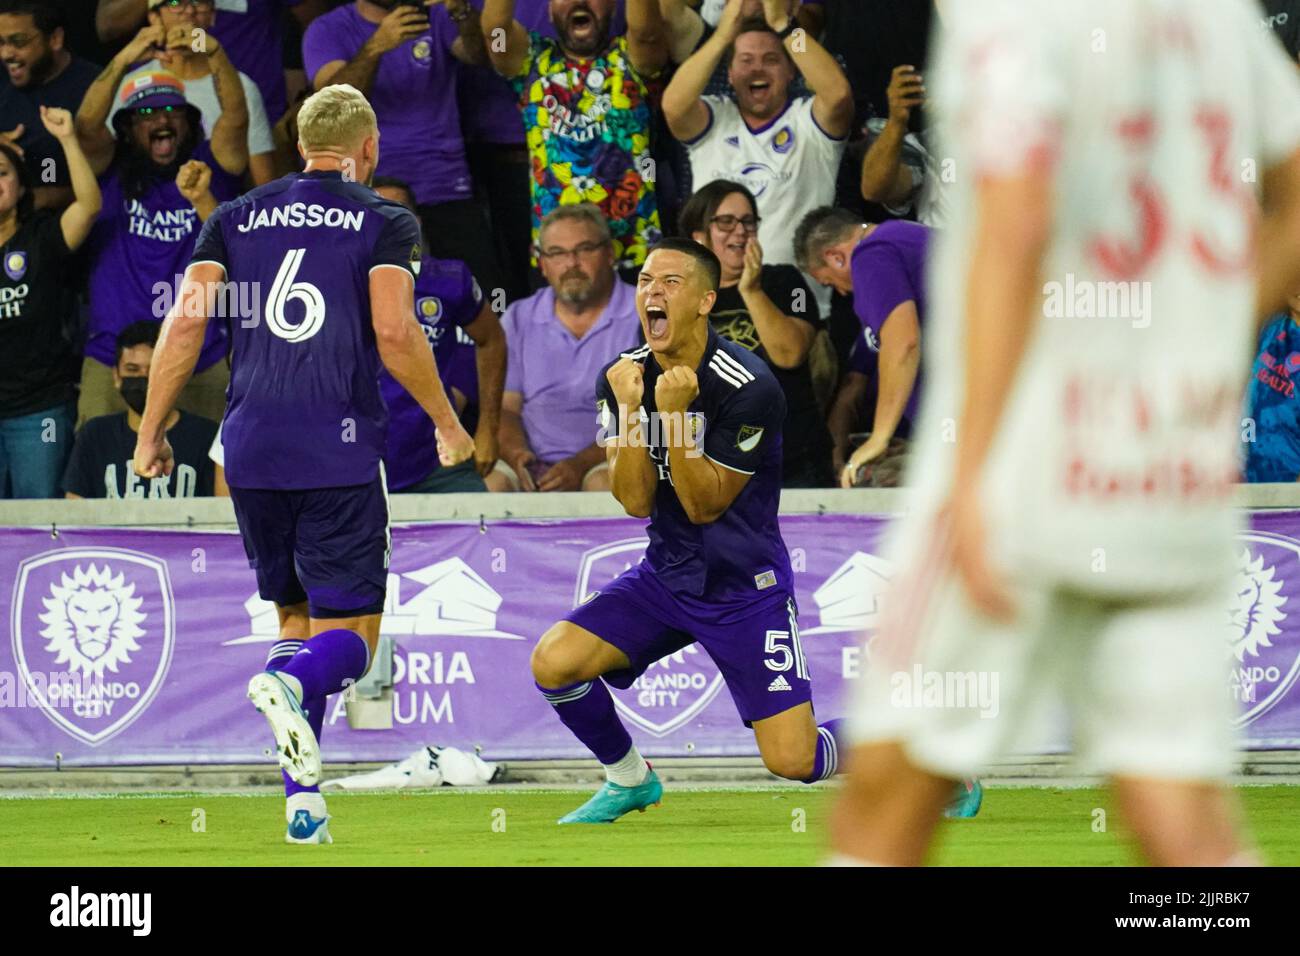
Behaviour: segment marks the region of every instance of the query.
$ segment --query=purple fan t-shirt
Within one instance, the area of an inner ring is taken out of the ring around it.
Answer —
[[[481,310],[483,298],[480,288],[464,262],[422,257],[414,291],[415,315],[429,342],[444,386],[448,385],[446,373],[457,350],[457,330],[473,322]],[[434,424],[426,412],[386,369],[380,371],[380,390],[388,410],[388,436],[384,459],[387,484],[390,490],[398,491],[422,481],[439,467]]]
[[[524,146],[525,136],[517,96],[508,80],[498,75],[490,65],[478,66],[462,65],[461,102],[466,136],[471,141]],[[549,38],[556,38],[556,32],[550,18],[549,0],[516,0],[514,18],[530,33],[535,32]],[[627,32],[624,0],[617,0],[610,24],[610,38]],[[481,12],[485,0],[470,0],[471,4]]]
[[[284,43],[283,17],[286,10],[302,0],[216,0],[214,18],[210,32],[218,39],[235,68],[249,76],[261,94],[270,125],[276,124],[287,110],[287,94],[284,73],[283,49]]]
[[[370,309],[370,273],[376,269],[394,267],[413,272],[420,258],[420,230],[414,215],[403,206],[382,199],[368,187],[333,172],[292,173],[220,207],[206,222],[192,259],[223,265],[229,282],[261,290],[260,322],[232,322],[231,378],[221,433],[228,485],[236,488],[294,490],[364,485],[376,479],[386,440],[387,413],[379,388],[380,364]]]
[[[610,301],[598,321],[578,339],[555,317],[555,292],[548,286],[532,296],[510,304],[501,321],[507,344],[507,366],[505,391],[522,394],[522,422],[529,445],[539,462],[550,464],[572,456],[595,442],[597,428],[591,412],[595,402],[595,375],[614,358],[637,343],[640,326],[635,307],[635,293],[631,286],[616,279]]]
[[[182,196],[173,179],[155,179],[139,198],[127,198],[115,163],[98,179],[102,194],[102,209],[89,238],[91,269],[89,281],[90,314],[85,354],[108,366],[115,365],[117,336],[128,324],[152,317],[162,321],[179,288],[202,224],[192,205]],[[213,157],[208,141],[201,141],[191,156],[212,168],[211,192],[220,201],[238,196],[242,180],[225,172]],[[196,371],[203,371],[224,357],[228,342],[224,322],[210,321]]]
[[[400,177],[411,186],[418,204],[437,204],[470,198],[473,191],[466,161],[457,100],[458,63],[449,51],[459,32],[442,4],[431,8],[431,24],[427,32],[383,55],[367,97],[377,115],[380,134],[380,156],[377,175]],[[366,21],[352,3],[316,18],[308,28],[303,41],[304,66],[310,83],[326,63],[350,60],[377,30],[377,24]]]
[[[864,329],[864,339],[872,351],[878,353],[882,326],[894,309],[910,300],[915,304],[919,321],[923,326],[927,312],[924,271],[930,234],[929,228],[909,221],[892,220],[880,224],[854,249],[851,259],[854,310]],[[922,388],[922,373],[918,371],[916,382],[903,412],[904,418],[914,422]]]

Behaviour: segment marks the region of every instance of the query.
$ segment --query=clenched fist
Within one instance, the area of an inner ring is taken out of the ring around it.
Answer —
[[[644,391],[644,365],[627,358],[622,358],[607,370],[606,377],[609,384],[619,405],[634,410],[640,407]]]
[[[657,410],[661,413],[684,413],[690,403],[699,393],[698,380],[694,370],[685,366],[677,366],[665,372],[658,378],[655,388],[655,402]]]
[[[183,197],[193,205],[197,205],[210,190],[212,172],[210,167],[198,160],[190,160],[179,168],[176,180],[176,184]]]

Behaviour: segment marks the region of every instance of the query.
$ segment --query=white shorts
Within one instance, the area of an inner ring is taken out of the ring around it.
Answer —
[[[1014,593],[1018,618],[1010,625],[999,625],[971,609],[963,586],[947,569],[923,568],[922,559],[910,563],[921,571],[899,574],[883,610],[882,627],[869,646],[869,662],[849,711],[849,735],[854,744],[898,741],[913,764],[938,775],[956,779],[979,774],[999,755],[1026,751],[1025,742],[1041,742],[1052,726],[1044,720],[1053,705],[1065,704],[1073,734],[1075,755],[1086,769],[1103,774],[1178,780],[1218,780],[1233,772],[1237,759],[1224,624],[1231,582],[1180,601],[1114,603],[1061,590],[1018,588]]]

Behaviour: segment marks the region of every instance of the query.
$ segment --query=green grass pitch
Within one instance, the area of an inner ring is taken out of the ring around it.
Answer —
[[[728,790],[696,790],[668,787],[663,805],[608,826],[557,827],[555,820],[586,798],[580,791],[454,790],[329,796],[334,846],[283,845],[283,797],[200,793],[0,798],[0,866],[174,865],[811,865],[823,854],[826,819],[835,793],[829,787]],[[1095,832],[1097,809],[1110,806],[1099,789],[988,789],[979,818],[944,823],[933,862],[945,865],[1128,865],[1137,862],[1115,815],[1107,810],[1104,832]],[[1289,786],[1241,787],[1250,827],[1268,864],[1300,865],[1300,789]]]

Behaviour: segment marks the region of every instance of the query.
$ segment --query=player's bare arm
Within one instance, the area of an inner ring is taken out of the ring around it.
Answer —
[[[485,476],[493,469],[498,456],[498,443],[497,436],[501,419],[502,400],[507,358],[506,341],[497,316],[486,301],[476,318],[465,327],[465,331],[474,342],[476,349],[475,357],[478,381],[479,423],[474,437],[476,469]]]
[[[852,487],[852,481],[857,469],[884,455],[900,422],[916,383],[921,357],[919,316],[914,302],[910,300],[897,306],[881,326],[878,362],[878,392],[873,429],[869,439],[855,450],[841,478],[842,487]]]
[[[1284,307],[1287,298],[1300,283],[1300,268],[1293,251],[1300,247],[1300,150],[1281,163],[1266,169],[1263,176],[1262,213],[1259,230],[1259,287],[1255,314],[1262,321]]]
[[[622,358],[607,371],[606,376],[618,407],[609,411],[617,420],[617,435],[607,440],[606,453],[611,475],[611,491],[630,516],[648,518],[653,509],[657,472],[649,453],[639,416],[644,386],[644,365],[628,358]]]
[[[212,263],[196,263],[187,268],[181,292],[162,325],[150,372],[148,396],[139,431],[134,458],[135,474],[148,478],[171,474],[173,466],[172,451],[165,436],[165,426],[181,391],[191,376],[201,351],[218,284],[224,279],[224,268]]]
[[[813,95],[812,113],[819,126],[831,137],[839,139],[848,135],[852,122],[854,110],[852,90],[847,78],[831,55],[807,30],[786,35],[782,42]],[[793,19],[786,0],[763,0],[765,20],[779,34],[787,30]]]
[[[1018,174],[985,177],[976,189],[977,223],[966,294],[966,360],[964,394],[960,414],[953,496],[950,511],[953,561],[975,605],[990,617],[1006,619],[1014,612],[1004,584],[997,579],[987,562],[982,518],[978,509],[977,490],[987,452],[1003,414],[1007,398],[1042,310],[1035,307],[1040,288],[1042,259],[1051,235],[1052,177],[1046,170],[1028,170]]]
[[[701,98],[713,73],[737,35],[741,19],[741,0],[728,0],[715,31],[706,42],[680,65],[664,92],[662,102],[665,118],[674,137],[683,141],[693,140],[703,134],[710,122],[710,111]]]
[[[661,15],[658,0],[626,0],[628,56],[633,66],[642,76],[654,77],[669,63],[669,49],[668,30]]]
[[[488,56],[494,69],[505,78],[512,79],[519,75],[527,58],[530,41],[528,31],[514,18],[515,0],[486,0],[481,13],[481,28],[487,43]]]
[[[370,274],[370,293],[373,325],[380,358],[386,368],[428,414],[437,428],[440,460],[446,467],[471,459],[474,453],[474,443],[459,421],[447,397],[426,339],[414,317],[412,276],[406,270],[395,267],[377,267]]]
[[[675,434],[667,446],[669,466],[675,492],[689,520],[694,524],[712,523],[725,512],[749,480],[749,475],[720,466],[695,449],[689,449],[682,434]],[[684,422],[687,408],[700,391],[695,370],[685,366],[675,366],[658,377],[655,390],[656,407],[665,421]]]

